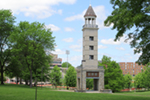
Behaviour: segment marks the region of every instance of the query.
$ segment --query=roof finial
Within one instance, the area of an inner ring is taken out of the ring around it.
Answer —
[[[90,5],[88,6],[91,6],[91,0],[90,1]]]

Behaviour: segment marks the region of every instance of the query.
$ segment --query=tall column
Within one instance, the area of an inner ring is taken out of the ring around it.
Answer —
[[[87,23],[87,18],[85,18],[85,26]]]
[[[92,17],[92,25],[94,25],[94,19]]]
[[[99,83],[98,81],[99,85],[99,87],[98,85],[99,89],[98,91],[100,91],[100,89],[104,89],[104,71],[100,71],[99,74]]]
[[[83,71],[82,74],[82,87],[80,87],[84,90],[86,90],[86,71]]]
[[[96,25],[96,19],[94,19],[94,25]]]
[[[90,19],[88,17],[88,26],[90,23]]]

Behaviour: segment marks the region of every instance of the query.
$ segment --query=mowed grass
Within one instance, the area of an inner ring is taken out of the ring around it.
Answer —
[[[139,92],[133,93],[135,92],[127,93],[115,93],[111,94],[99,93],[83,93],[69,92],[55,91],[49,88],[42,88],[38,87],[37,92],[37,100],[150,100],[150,92]],[[7,84],[3,85],[0,85],[0,100],[35,100],[35,87],[33,88],[29,88],[29,86],[21,85],[14,85]]]

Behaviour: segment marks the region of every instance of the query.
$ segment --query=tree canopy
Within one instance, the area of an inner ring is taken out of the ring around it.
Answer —
[[[63,62],[62,65],[63,68],[66,68],[68,64],[68,68],[72,66],[71,64],[67,62]]]
[[[106,66],[108,67],[104,67],[105,71],[104,76],[105,89],[110,89],[114,92],[117,92],[124,88],[124,78],[122,73],[122,69],[121,71],[119,64],[114,61],[111,61],[111,58],[104,55],[102,59],[102,63],[99,63],[99,66]]]
[[[14,30],[14,23],[15,17],[13,16],[11,11],[9,10],[0,10],[0,64],[1,80],[1,84],[4,84],[3,79],[4,81],[3,77],[3,73],[9,68],[7,66],[10,59],[11,54],[10,51],[10,43],[8,39],[10,35],[11,35]]]
[[[61,84],[61,74],[60,69],[57,65],[55,66],[54,67],[51,71],[50,74],[50,81],[56,88],[58,87],[56,86]]]
[[[49,58],[46,54],[46,50],[54,50],[54,37],[52,37],[52,31],[51,33],[50,29],[46,29],[44,24],[38,23],[40,22],[35,22],[31,23],[24,21],[25,22],[21,22],[15,27],[15,31],[11,35],[9,39],[12,44],[12,50],[10,51],[14,52],[15,59],[17,59],[19,63],[20,61],[20,66],[23,65],[24,69],[26,68],[26,71],[30,72],[30,87],[32,87],[32,82],[33,76],[36,77],[39,71],[40,72],[41,72],[41,68],[44,67],[45,67],[46,70],[49,65],[50,60]]]
[[[110,1],[113,6],[113,10],[110,16],[108,16],[104,23],[106,27],[107,26],[110,26],[111,24],[113,25],[112,29],[114,30],[115,29],[118,31],[115,38],[115,41],[120,40],[120,39],[124,34],[128,34],[126,40],[131,40],[130,44],[132,48],[135,48],[134,53],[141,53],[141,55],[139,58],[137,62],[144,65],[148,63],[150,60],[150,24],[149,25],[150,19],[150,1],[148,0],[110,0]]]
[[[131,89],[132,84],[131,86],[132,81],[132,77],[129,73],[124,76],[125,82],[124,83],[124,87],[129,89],[130,87]]]
[[[77,75],[75,68],[72,66],[70,66],[67,71],[65,76],[66,84],[67,86],[74,87],[76,86],[76,73]]]

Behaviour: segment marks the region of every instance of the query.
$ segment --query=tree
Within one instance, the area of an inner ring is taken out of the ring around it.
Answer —
[[[15,17],[13,16],[11,11],[9,10],[0,10],[0,68],[1,72],[0,70],[1,76],[1,84],[4,84],[3,79],[4,81],[3,77],[3,73],[9,68],[7,66],[9,62],[10,56],[11,58],[10,47],[10,43],[8,39],[11,34],[14,30],[14,24],[15,20],[14,22]]]
[[[93,87],[93,79],[86,79],[86,88],[92,89]]]
[[[57,65],[55,66],[54,67],[51,71],[50,74],[50,81],[55,87],[56,89],[58,84],[59,86],[61,83],[61,74],[60,69]]]
[[[3,77],[3,81],[6,81],[6,78],[4,74]],[[1,73],[0,76],[0,81],[2,81],[1,78]]]
[[[138,73],[136,76],[135,74],[134,83],[135,88],[141,88],[142,87],[141,84],[142,77],[142,73]]]
[[[73,66],[71,64],[67,62],[63,62],[62,65],[63,68],[67,68],[67,64],[69,69],[70,66]]]
[[[129,89],[131,86],[132,81],[132,77],[129,73],[124,76],[125,81],[124,84],[125,84],[124,87]]]
[[[104,67],[105,70],[104,77],[105,88],[107,89],[111,89],[113,93],[114,92],[117,92],[121,90],[122,88],[123,90],[124,84],[124,78],[122,73],[122,69],[121,71],[119,64],[114,61],[111,61],[111,58],[106,56],[103,56],[102,61],[102,63],[99,63],[99,66],[103,65],[101,66],[108,66],[106,67],[108,68]]]
[[[74,67],[70,66],[66,73],[65,77],[66,83],[67,86],[74,87],[76,86],[76,71]]]
[[[150,85],[150,63],[148,63],[145,68],[145,72],[144,73],[145,77],[144,82],[145,80],[145,84],[149,91]]]
[[[122,88],[123,90],[124,84],[124,78],[122,72],[122,70],[120,68],[119,63],[118,65],[115,61],[111,61],[108,65],[105,71],[105,76],[104,74],[105,80],[106,84],[105,82],[105,88],[108,89],[112,89],[112,92],[117,92],[121,90]]]
[[[16,26],[15,31],[12,35],[11,34],[10,41],[11,41],[13,45],[12,46],[12,51],[17,53],[16,56],[18,56],[18,60],[22,59],[20,60],[23,62],[21,62],[28,70],[30,74],[30,87],[32,87],[32,84],[33,74],[35,74],[35,76],[38,69],[42,70],[41,69],[47,60],[44,60],[46,56],[46,50],[54,50],[54,45],[55,45],[54,41],[54,37],[52,37],[52,31],[51,33],[50,29],[46,29],[44,24],[42,24],[38,22],[34,22],[30,24],[31,23],[24,21],[26,22],[20,22],[18,26]]]
[[[111,61],[111,57],[106,57],[108,56],[104,55],[103,56],[101,64],[99,61],[99,66],[103,66],[104,68],[105,70],[106,68],[108,63],[109,64]]]
[[[147,64],[150,60],[150,38],[150,23],[149,25],[150,19],[150,1],[148,0],[114,0],[110,0],[114,10],[112,12],[110,16],[108,16],[104,23],[106,27],[107,26],[113,25],[112,29],[114,30],[115,29],[118,31],[115,38],[115,41],[120,40],[120,39],[123,35],[124,34],[128,34],[126,40],[131,40],[130,44],[132,48],[135,48],[134,52],[135,54],[138,53],[142,52],[141,55],[137,61],[139,64],[143,64],[143,65]],[[129,30],[131,31],[128,31]]]

